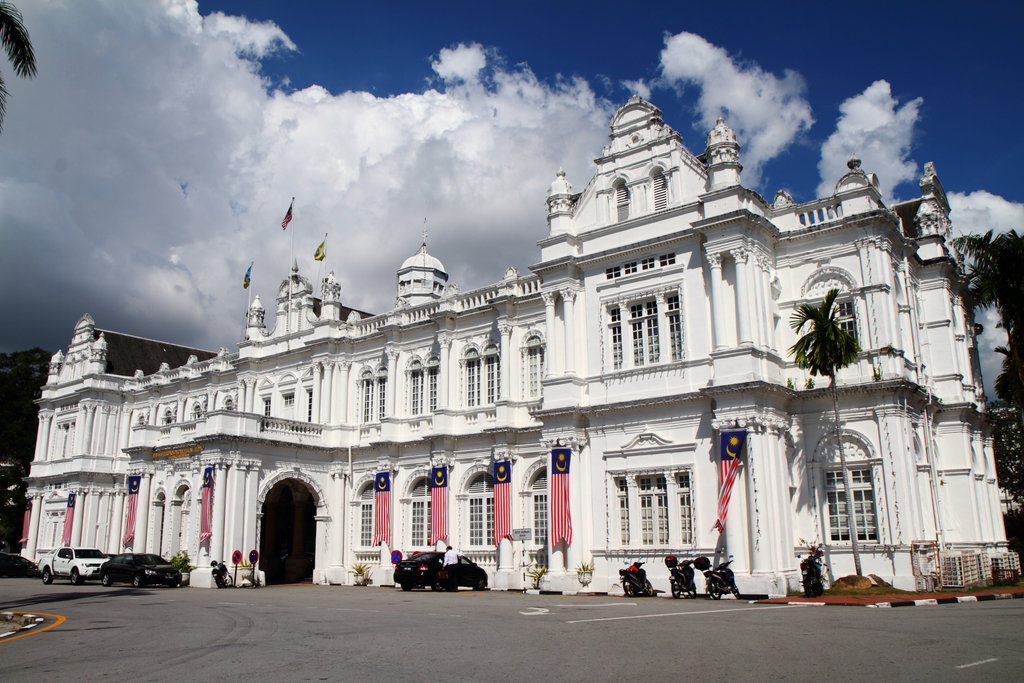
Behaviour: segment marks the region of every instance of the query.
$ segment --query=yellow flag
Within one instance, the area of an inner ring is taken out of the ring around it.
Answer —
[[[323,261],[325,258],[325,246],[326,240],[324,240],[318,247],[313,257],[315,261]]]

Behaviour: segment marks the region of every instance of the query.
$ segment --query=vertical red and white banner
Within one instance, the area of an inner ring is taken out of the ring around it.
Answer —
[[[73,524],[76,504],[76,493],[69,493],[68,498],[61,542],[62,546],[69,546],[71,543]]]
[[[551,489],[550,510],[551,526],[551,537],[553,546],[563,540],[568,545],[572,543],[572,527],[570,513],[570,487],[569,480],[571,448],[556,448],[552,450],[551,473],[550,481]]]
[[[122,542],[122,547],[128,547],[134,541],[138,499],[141,476],[128,476],[127,517]]]
[[[737,476],[739,460],[739,454],[744,444],[746,436],[746,431],[734,431],[732,432],[722,432],[721,437],[720,464],[720,493],[718,503],[717,520],[712,529],[724,533],[727,514],[732,492]]]
[[[376,475],[375,484],[375,524],[373,546],[383,543],[390,548],[391,544],[390,485],[390,472],[381,472]]]
[[[201,491],[201,513],[200,542],[209,539],[212,535],[213,503],[213,467],[208,467],[204,470],[203,481]]]
[[[23,522],[23,529],[20,541],[21,546],[25,546],[28,542],[30,532],[31,520],[32,504],[30,500],[26,506]]]
[[[493,476],[494,484],[493,488],[494,510],[493,541],[495,546],[499,545],[501,540],[505,538],[512,539],[511,518],[511,497],[510,493],[511,461],[501,461],[493,463]]]
[[[430,489],[431,496],[430,525],[430,536],[429,543],[432,547],[440,540],[447,540],[449,536],[447,528],[447,467],[432,467]]]

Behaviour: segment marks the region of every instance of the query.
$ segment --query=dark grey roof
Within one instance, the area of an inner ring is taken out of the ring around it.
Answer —
[[[218,353],[155,340],[147,339],[117,332],[95,329],[96,339],[102,333],[107,344],[107,374],[132,377],[137,369],[141,369],[147,376],[158,371],[161,364],[166,362],[171,369],[183,366],[191,355],[195,355],[198,361],[204,361],[216,356]]]

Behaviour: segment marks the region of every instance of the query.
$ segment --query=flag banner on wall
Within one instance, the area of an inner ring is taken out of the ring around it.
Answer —
[[[32,503],[28,501],[24,514],[22,537],[19,543],[23,545],[27,544],[30,530],[31,520]]]
[[[431,507],[430,514],[430,535],[429,544],[434,545],[440,540],[448,540],[447,519],[447,467],[434,467],[431,471],[430,488],[431,498],[430,503]]]
[[[382,543],[391,548],[390,485],[390,472],[379,472],[375,477],[375,526],[372,547]]]
[[[204,471],[201,492],[201,520],[200,541],[208,540],[212,535],[213,499],[213,467],[207,467]]]
[[[570,514],[569,479],[571,448],[554,448],[552,453],[550,485],[551,489],[550,511],[552,546],[563,540],[568,544],[572,543],[572,528]]]
[[[61,542],[62,546],[69,546],[71,542],[73,523],[75,513],[76,497],[76,493],[69,493],[68,498]]]
[[[128,547],[134,540],[138,498],[141,480],[141,476],[128,476],[127,517],[122,542],[122,547]]]
[[[733,431],[721,433],[720,466],[720,491],[716,523],[712,526],[712,532],[716,529],[723,534],[725,529],[725,523],[732,491],[736,478],[738,469],[740,452],[745,442],[746,431]]]
[[[511,461],[501,461],[493,463],[493,476],[494,484],[493,489],[494,511],[493,539],[495,547],[499,545],[501,540],[507,538],[512,541],[511,518],[511,497],[510,493]]]

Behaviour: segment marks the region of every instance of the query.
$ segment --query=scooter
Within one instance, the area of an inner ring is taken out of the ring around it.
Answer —
[[[681,562],[674,556],[669,556],[665,558],[665,563],[670,571],[670,580],[671,590],[673,598],[678,599],[684,596],[691,598],[696,598],[696,587],[693,579],[695,574],[693,566],[693,560],[684,560]]]
[[[632,563],[628,568],[619,570],[620,578],[624,593],[626,597],[653,597],[654,593],[653,586],[646,577],[646,571],[642,569],[643,562],[638,560]]]
[[[820,546],[808,545],[808,556],[801,561],[800,565],[802,577],[802,582],[805,596],[809,598],[821,596],[824,590],[822,578],[823,574],[823,566],[822,562],[823,552]]]
[[[212,561],[211,566],[213,570],[213,576],[217,588],[225,588],[233,586],[233,580],[228,571],[226,564],[222,562]]]
[[[721,599],[722,595],[731,593],[739,599],[740,593],[736,586],[733,573],[729,566],[732,560],[721,563],[712,571],[710,559],[702,555],[694,560],[694,566],[703,572],[705,579],[706,592],[711,598],[716,600]]]

